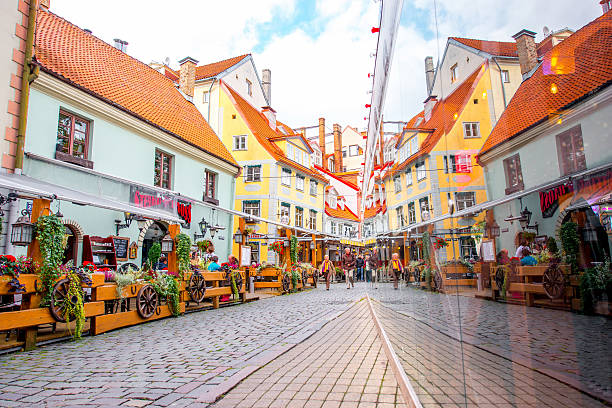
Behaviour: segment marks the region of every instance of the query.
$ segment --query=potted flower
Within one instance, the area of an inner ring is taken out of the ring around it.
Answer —
[[[281,254],[284,248],[284,244],[282,240],[278,240],[274,242],[273,242],[271,246],[270,247],[275,253],[280,254]]]
[[[448,242],[448,241],[441,237],[437,237],[434,242],[433,245],[435,249],[440,249],[449,245]]]

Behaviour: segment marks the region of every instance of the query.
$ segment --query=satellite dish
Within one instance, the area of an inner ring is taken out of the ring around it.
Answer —
[[[543,34],[544,38],[548,37],[548,36],[550,33],[550,29],[546,26],[544,26],[543,29]]]
[[[165,57],[164,62],[165,65],[169,66],[170,62],[170,58],[169,57]]]

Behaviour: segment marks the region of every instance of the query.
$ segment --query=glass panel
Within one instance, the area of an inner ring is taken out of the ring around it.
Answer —
[[[60,112],[59,116],[58,129],[57,139],[56,146],[56,150],[65,153],[69,153],[70,145],[70,138],[72,126],[72,116]]]

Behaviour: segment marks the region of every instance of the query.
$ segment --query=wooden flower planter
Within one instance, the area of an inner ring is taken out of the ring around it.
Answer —
[[[255,277],[254,286],[255,290],[260,289],[272,289],[278,291],[282,291],[282,272],[280,269],[272,268],[264,268],[258,273],[256,269],[252,271],[253,275],[251,275]]]
[[[184,288],[181,299],[186,304],[187,310],[196,310],[211,307],[218,308],[220,304],[220,297],[226,295],[233,296],[231,281],[227,279],[225,272],[219,272],[199,271],[197,272],[189,272],[184,274]],[[237,282],[237,288],[242,302],[246,302],[246,289],[247,275],[245,271],[239,271],[240,277]]]
[[[466,278],[464,275],[471,272],[465,265],[459,264],[454,264],[452,265],[446,265],[441,267],[442,287],[438,290],[442,292],[468,291],[477,288],[477,278]]]

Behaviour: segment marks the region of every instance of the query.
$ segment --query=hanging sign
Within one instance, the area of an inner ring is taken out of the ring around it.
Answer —
[[[539,194],[540,198],[540,206],[543,219],[544,218],[549,218],[553,216],[557,210],[559,206],[560,199],[564,198],[560,201],[564,201],[566,195],[573,193],[573,185],[570,183],[566,183],[552,188],[545,191],[541,191]]]
[[[130,188],[130,202],[136,206],[141,208],[161,210],[177,216],[184,221],[184,228],[190,229],[191,217],[192,203],[178,198],[175,194],[165,193],[139,186],[131,185]]]

